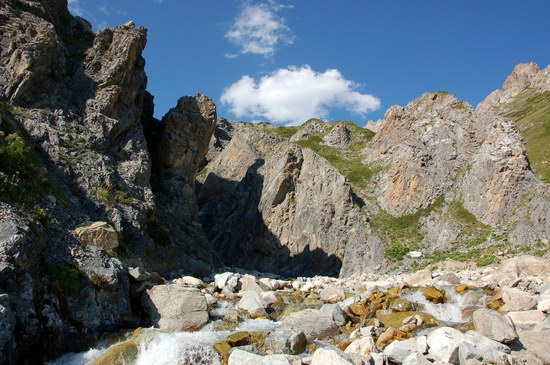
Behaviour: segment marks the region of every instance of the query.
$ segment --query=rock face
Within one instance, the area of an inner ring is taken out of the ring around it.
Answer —
[[[21,137],[27,147],[17,169],[25,169],[19,179],[13,179],[1,191],[17,192],[17,199],[2,192],[0,212],[0,284],[6,321],[1,363],[23,363],[31,352],[35,358],[84,348],[102,332],[135,325],[139,320],[130,304],[130,286],[126,265],[139,266],[164,275],[180,270],[197,275],[209,272],[211,268],[210,245],[197,221],[197,207],[194,195],[194,182],[216,123],[215,104],[205,95],[184,98],[160,121],[153,119],[153,97],[146,92],[147,79],[142,55],[148,31],[131,23],[93,33],[88,22],[69,13],[66,0],[14,0],[0,2],[0,99],[0,128],[5,135],[13,134]],[[11,209],[18,199],[25,199],[26,210]],[[78,227],[89,221],[97,223],[84,227]]]
[[[267,271],[291,274],[308,274],[321,273],[337,275],[342,271],[353,272],[354,266],[371,267],[381,260],[381,255],[369,234],[365,217],[360,212],[360,203],[355,196],[349,183],[330,163],[309,149],[303,149],[283,138],[255,126],[242,123],[233,123],[229,129],[223,121],[219,128],[224,128],[224,133],[216,133],[212,145],[222,146],[206,167],[208,172],[199,190],[200,221],[214,249],[222,262]],[[347,259],[346,250],[351,246],[356,247]]]
[[[547,185],[540,182],[530,169],[522,138],[513,123],[489,111],[473,110],[471,106],[449,94],[441,93],[426,93],[403,108],[394,106],[387,111],[379,132],[364,151],[365,163],[387,167],[375,176],[372,193],[381,207],[391,214],[399,216],[428,208],[440,197],[444,196],[446,202],[458,201],[481,222],[492,227],[500,226],[509,228],[509,241],[515,244],[536,243],[548,235],[550,204],[550,191]],[[440,242],[457,242],[463,230],[453,217],[449,217],[444,208],[431,214],[424,225],[426,244],[441,246]]]
[[[534,245],[545,240],[550,233],[550,187],[538,179],[531,169],[520,131],[512,121],[486,108],[475,109],[445,91],[425,94],[403,107],[393,106],[386,113],[374,138],[357,139],[350,125],[312,120],[287,135],[273,125],[220,122],[211,142],[205,172],[200,178],[199,200],[200,220],[214,249],[223,263],[287,274],[306,275],[317,273],[345,276],[386,267],[387,259],[399,259],[408,251],[423,247],[412,260],[423,260],[423,252],[462,250],[484,243],[491,244],[491,232],[500,240],[513,245]],[[542,77],[535,85],[543,85],[546,79]]]

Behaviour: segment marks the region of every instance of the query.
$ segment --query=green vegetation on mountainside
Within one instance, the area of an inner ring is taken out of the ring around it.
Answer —
[[[322,143],[322,139],[330,130],[325,133],[317,134],[296,142],[301,148],[309,148],[324,158],[349,180],[352,185],[361,191],[366,188],[368,183],[375,173],[379,172],[379,168],[373,168],[362,163],[362,158],[361,151],[365,148],[367,144],[374,136],[374,132],[358,126],[352,122],[345,121],[340,123],[346,125],[351,132],[352,144],[347,148],[338,148],[327,146]],[[310,120],[305,124],[317,121],[319,120]]]
[[[550,148],[547,147],[550,143],[550,91],[546,91],[541,93],[537,93],[533,90],[528,90],[518,96],[504,109],[504,116],[512,119],[517,125],[525,141],[526,148],[531,165],[543,182],[550,183]]]
[[[0,102],[0,201],[7,202],[22,211],[29,213],[46,228],[51,222],[46,210],[38,205],[39,200],[47,194],[52,194],[64,205],[68,204],[67,200],[54,186],[49,180],[48,173],[38,155],[32,149],[22,134],[13,127],[13,121],[24,112],[6,102]]]
[[[383,210],[371,219],[371,227],[389,243],[385,253],[386,258],[392,261],[397,261],[401,260],[411,251],[417,250],[421,248],[421,242],[425,235],[421,232],[419,220],[423,217],[429,216],[433,211],[442,207],[444,203],[444,198],[442,195],[432,204],[428,207],[413,213],[400,216],[394,216]]]
[[[273,125],[275,126],[265,127],[256,127],[258,128],[265,132],[269,134],[272,134],[280,136],[284,138],[289,138],[293,136],[300,128],[301,127],[295,126],[277,126]]]

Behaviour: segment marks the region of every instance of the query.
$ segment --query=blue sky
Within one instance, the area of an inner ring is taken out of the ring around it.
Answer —
[[[269,120],[283,123],[300,124],[310,117],[353,120],[362,125],[369,119],[380,119],[387,108],[395,104],[404,105],[426,91],[446,90],[475,105],[493,90],[500,87],[516,63],[536,61],[542,68],[550,63],[550,0],[464,0],[460,1],[418,0],[380,1],[346,0],[257,1],[227,0],[69,0],[71,11],[91,21],[96,28],[121,24],[130,20],[149,29],[147,46],[144,54],[149,81],[148,88],[155,97],[156,115],[160,117],[182,96],[202,92],[216,100],[219,116],[242,120]]]

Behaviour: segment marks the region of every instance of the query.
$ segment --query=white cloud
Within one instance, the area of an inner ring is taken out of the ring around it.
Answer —
[[[251,77],[247,75],[225,89],[221,97],[222,103],[228,106],[231,112],[238,118],[264,118],[270,121],[294,124],[300,124],[312,117],[326,118],[329,114],[330,108],[342,108],[351,112],[363,115],[380,107],[380,100],[373,95],[359,93],[356,89],[358,85],[352,81],[345,79],[338,69],[329,69],[323,72],[316,72],[306,65],[302,67],[291,66],[285,69],[279,69],[270,74],[263,77],[257,82]]]
[[[278,44],[293,44],[294,38],[291,29],[285,25],[284,19],[279,15],[279,11],[284,8],[290,8],[290,6],[285,6],[278,4],[273,1],[268,1],[270,2],[257,4],[244,3],[240,13],[235,20],[225,37],[239,48],[239,52],[225,55],[230,59],[243,54],[256,54],[268,57],[273,55]]]

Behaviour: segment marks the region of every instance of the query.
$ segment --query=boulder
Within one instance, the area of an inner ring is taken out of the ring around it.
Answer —
[[[245,274],[240,280],[241,287],[241,291],[254,291],[260,294],[264,292],[264,290],[261,286],[257,284],[256,279],[255,277],[251,275]]]
[[[151,274],[141,267],[136,267],[131,269],[128,273],[131,278],[138,282],[144,282],[149,280],[151,276]]]
[[[339,288],[337,288],[333,286],[328,286],[320,292],[320,299],[325,302],[335,303],[341,301],[345,299],[345,294],[343,290]]]
[[[544,330],[550,330],[550,317],[546,317],[543,321],[536,324],[533,330],[539,331]]]
[[[95,222],[86,222],[78,226],[74,231],[75,235],[83,242],[89,245],[98,247],[107,250],[111,250],[117,248],[119,243],[118,240],[118,235],[115,229],[107,222],[97,221]]]
[[[425,270],[420,270],[404,279],[404,283],[410,286],[422,286],[426,285],[427,282],[432,279],[432,274],[431,270],[427,269],[423,269]]]
[[[512,352],[509,347],[505,345],[481,335],[474,331],[469,331],[465,333],[466,339],[460,346],[459,355],[459,359],[466,360],[464,359],[474,358],[486,362],[494,361]]]
[[[383,352],[387,359],[396,363],[400,363],[404,362],[407,357],[417,351],[417,345],[415,337],[407,340],[403,341],[398,340],[394,341],[384,348]]]
[[[423,290],[423,294],[425,298],[434,303],[442,303],[444,302],[446,297],[445,292],[445,291],[441,289],[441,290],[434,287],[428,287]]]
[[[319,339],[338,333],[339,329],[335,322],[333,321],[332,316],[319,310],[310,309],[306,309],[301,311],[290,314],[283,322],[282,325],[290,328],[304,332],[308,340]]]
[[[158,285],[146,291],[142,296],[142,304],[144,309],[148,313],[152,323],[156,327],[167,332],[194,330],[198,329],[208,322],[209,318],[206,299],[204,295],[195,289],[188,288],[175,284],[169,284],[167,285]]]
[[[547,313],[550,313],[550,294],[541,294],[539,298],[537,304],[537,310]]]
[[[280,327],[269,333],[265,341],[266,347],[274,353],[277,354],[286,354],[297,355],[305,351],[307,344],[307,338],[303,332],[286,327]]]
[[[470,359],[474,359],[482,361],[491,361],[499,357],[510,353],[510,348],[498,342],[485,337],[474,331],[469,331],[465,334],[455,329],[448,327],[441,327],[428,334],[427,341],[429,348],[429,353],[437,359],[452,364],[461,364]]]
[[[290,361],[283,355],[274,355],[262,356],[251,353],[238,349],[234,349],[231,353],[228,360],[228,365],[291,365]]]
[[[182,277],[174,280],[173,283],[186,286],[201,288],[204,287],[204,282],[201,280],[197,278],[190,276],[184,276]]]
[[[248,312],[251,318],[257,318],[267,316],[267,314],[265,310],[266,304],[261,298],[257,292],[253,291],[245,291],[242,297],[235,308],[239,309],[244,310]]]
[[[403,361],[402,365],[432,365],[433,363],[426,358],[423,354],[419,353],[412,353]]]
[[[360,355],[368,359],[372,358],[371,357],[372,353],[377,353],[378,351],[375,345],[374,339],[370,336],[366,336],[354,341],[345,349],[345,353],[352,353]]]
[[[339,304],[325,304],[321,307],[321,311],[325,312],[326,313],[330,313],[335,323],[339,326],[343,326],[346,322],[348,318],[346,314]]]
[[[281,300],[275,291],[264,291],[266,292],[261,292],[260,295],[261,298],[264,302],[267,305],[273,304]]]
[[[312,358],[311,365],[353,365],[351,362],[346,360],[335,351],[321,348],[320,348],[315,351]]]
[[[543,322],[547,318],[543,312],[536,310],[529,310],[527,311],[508,312],[506,315],[517,328],[531,329],[532,328],[539,323]]]
[[[215,284],[218,289],[222,290],[227,284],[229,280],[234,274],[230,272],[223,272],[225,273],[216,274],[214,277]]]
[[[519,337],[519,341],[524,348],[530,352],[534,354],[544,361],[544,364],[550,364],[550,330],[545,330],[537,331],[531,330],[525,331],[519,330],[518,333]]]
[[[515,288],[506,287],[502,289],[502,299],[504,304],[499,310],[504,313],[512,311],[523,311],[532,309],[536,307],[537,303],[537,298],[534,296],[524,292],[522,290]]]
[[[109,347],[106,351],[102,353],[96,358],[89,363],[89,365],[123,365],[127,364],[134,363],[138,355],[139,349],[139,345],[134,339],[130,339],[125,341]]]
[[[542,258],[534,256],[528,255],[523,255],[508,259],[502,262],[493,275],[494,276],[498,274],[507,273],[513,273],[517,276],[535,276],[547,274],[550,274],[550,262]]]
[[[453,285],[457,285],[460,284],[460,279],[453,273],[446,273],[442,275],[441,275],[436,278],[437,280],[446,282]]]
[[[502,343],[509,343],[516,339],[517,339],[517,334],[513,325],[502,315],[496,311],[484,308],[476,310],[473,314],[473,323],[476,331],[482,335]]]

